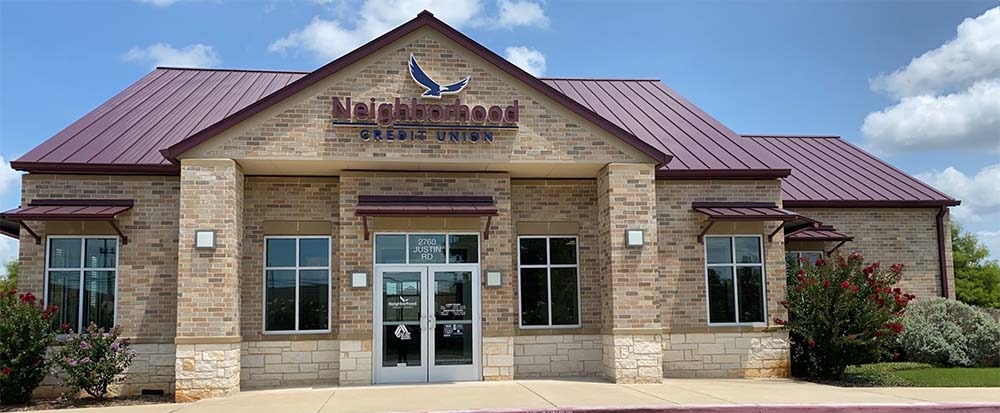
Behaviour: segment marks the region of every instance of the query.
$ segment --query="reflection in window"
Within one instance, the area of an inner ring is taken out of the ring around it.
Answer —
[[[294,332],[325,331],[329,330],[330,264],[330,237],[266,237],[265,242],[265,253],[264,330],[270,332]]]
[[[521,326],[574,326],[580,324],[579,293],[579,275],[576,237],[520,237],[519,241],[519,292],[521,319]]]
[[[117,238],[97,237],[49,237],[48,260],[45,303],[58,306],[57,316],[52,318],[53,326],[58,327],[65,324],[75,331],[83,331],[92,321],[99,327],[109,328],[114,327],[117,268]]]
[[[764,267],[762,257],[761,236],[737,236],[733,237],[705,236],[709,323],[760,323],[765,321]]]

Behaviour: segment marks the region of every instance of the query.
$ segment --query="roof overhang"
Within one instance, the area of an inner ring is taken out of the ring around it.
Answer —
[[[499,211],[492,196],[399,196],[359,195],[355,215],[362,217],[365,236],[365,240],[369,239],[368,217],[386,216],[391,217],[437,216],[487,217],[484,239],[488,239],[492,217],[498,215]]]
[[[804,219],[797,213],[780,208],[775,203],[759,202],[692,202],[692,209],[696,212],[706,215],[709,222],[698,236],[698,243],[703,242],[704,236],[716,222],[752,222],[775,221],[789,222]],[[770,234],[769,242],[776,233],[784,228],[783,224]]]
[[[118,216],[132,208],[134,204],[134,200],[86,199],[38,199],[30,202],[27,206],[17,208],[0,213],[0,219],[17,222],[21,227],[35,238],[36,244],[41,244],[41,237],[28,226],[26,221],[107,221],[121,238],[123,246],[128,241],[117,222]]]
[[[695,170],[673,170],[660,168],[656,172],[656,178],[659,179],[778,179],[788,177],[791,173],[791,169],[749,169],[745,170],[731,169]]]
[[[95,164],[73,163],[37,162],[19,161],[13,161],[10,166],[16,170],[34,173],[84,174],[105,174],[128,175],[179,175],[180,169],[177,165],[169,164]]]
[[[949,207],[961,205],[961,200],[947,199],[941,200],[912,200],[908,201],[898,200],[782,200],[783,206],[799,208],[807,207],[850,208],[926,208]]]

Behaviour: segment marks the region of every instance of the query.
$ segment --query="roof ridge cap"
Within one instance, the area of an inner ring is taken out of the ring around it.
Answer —
[[[544,80],[559,80],[582,81],[633,81],[656,82],[662,82],[662,79],[648,78],[604,78],[582,77],[540,77],[537,79]]]
[[[844,139],[840,136],[836,135],[816,135],[802,134],[798,135],[792,134],[751,134],[739,133],[739,136],[746,138],[805,138],[828,139]]]
[[[184,67],[168,66],[156,66],[155,70],[172,70],[195,71],[233,72],[243,72],[266,73],[304,74],[308,74],[312,72],[308,71],[279,70],[259,69],[213,68]]]

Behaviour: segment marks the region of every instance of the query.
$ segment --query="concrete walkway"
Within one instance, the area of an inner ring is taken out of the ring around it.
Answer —
[[[1000,388],[844,388],[790,380],[752,380],[666,379],[663,384],[621,385],[589,380],[528,380],[493,382],[312,388],[248,391],[226,398],[206,400],[189,404],[170,404],[74,410],[79,412],[200,413],[214,412],[223,413],[344,413],[489,410],[493,411],[586,410],[614,407],[643,412],[662,411],[853,411],[863,404],[871,411],[936,411],[948,407],[965,412],[982,411],[1000,411]]]

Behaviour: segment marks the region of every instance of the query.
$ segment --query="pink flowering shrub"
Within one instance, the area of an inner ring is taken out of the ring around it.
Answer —
[[[903,331],[902,317],[908,304],[914,297],[895,286],[904,271],[903,264],[894,264],[887,271],[877,262],[864,266],[862,254],[855,252],[845,258],[840,254],[813,262],[802,262],[789,279],[787,300],[781,302],[789,311],[790,320],[774,319],[775,324],[786,326],[792,339],[793,369],[796,374],[827,379],[841,379],[847,366],[878,361],[891,356],[890,352],[896,336]]]
[[[0,291],[0,405],[29,403],[32,393],[47,375],[49,363],[46,358],[47,347],[52,343],[54,336],[49,318],[57,311],[55,306],[46,307],[30,292],[19,294],[13,289],[9,291]]]
[[[131,364],[135,354],[129,347],[129,339],[119,337],[122,328],[117,326],[108,331],[91,323],[85,332],[67,335],[54,361],[61,371],[60,379],[64,385],[76,393],[82,390],[95,399],[106,398],[110,385],[124,380],[123,374]]]

